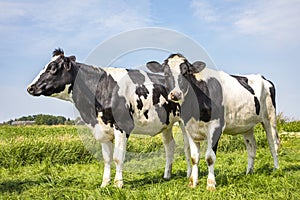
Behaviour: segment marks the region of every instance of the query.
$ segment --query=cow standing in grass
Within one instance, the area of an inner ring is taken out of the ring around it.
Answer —
[[[256,142],[254,136],[254,128],[256,124],[262,123],[266,133],[271,153],[274,160],[274,167],[279,169],[278,158],[278,154],[279,140],[276,128],[275,95],[275,89],[273,84],[260,75],[233,76],[220,71],[213,70],[205,67],[205,63],[198,61],[192,64],[184,57],[180,54],[173,54],[167,58],[163,64],[154,61],[147,63],[147,67],[153,72],[157,73],[159,72],[164,73],[166,80],[166,85],[169,90],[168,99],[181,105],[181,116],[186,127],[191,148],[192,172],[190,179],[190,187],[196,187],[198,178],[199,142],[204,139],[207,139],[207,149],[205,157],[208,167],[207,190],[214,190],[216,185],[214,171],[214,165],[216,158],[216,153],[218,142],[222,132],[233,135],[239,134],[243,134],[248,154],[248,162],[247,173],[252,172],[254,165],[254,160],[256,153]]]
[[[166,163],[164,175],[164,179],[169,179],[171,175],[172,164],[174,156],[175,142],[172,133],[172,127],[175,122],[180,122],[179,113],[179,105],[167,99],[167,91],[164,85],[164,76],[147,73],[139,70],[132,70],[121,68],[98,68],[77,62],[74,56],[66,57],[61,49],[58,49],[53,52],[53,56],[50,63],[46,66],[27,89],[30,94],[34,96],[38,96],[42,95],[56,97],[68,101],[73,102],[79,111],[82,118],[92,129],[95,139],[102,143],[102,151],[105,164],[102,185],[102,188],[110,183],[110,166],[113,159],[116,165],[116,173],[114,183],[119,188],[123,187],[122,168],[125,156],[127,140],[130,134],[141,134],[153,136],[161,132],[166,153]],[[186,156],[189,156],[188,149],[188,140],[185,138],[185,148]],[[188,169],[188,175],[191,171],[189,157],[187,157]],[[113,139],[115,144],[113,151]]]

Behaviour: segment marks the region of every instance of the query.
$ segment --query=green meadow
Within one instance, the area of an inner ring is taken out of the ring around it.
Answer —
[[[279,125],[279,132],[281,143],[279,154],[280,169],[274,171],[272,158],[267,143],[265,134],[260,125],[256,127],[255,132],[258,147],[256,156],[254,173],[246,176],[247,154],[242,136],[233,136],[223,135],[220,140],[215,167],[217,190],[212,192],[206,190],[207,167],[203,156],[199,164],[199,185],[194,189],[188,188],[188,179],[186,175],[186,163],[183,151],[182,137],[178,127],[174,127],[173,131],[175,136],[177,145],[171,180],[166,181],[162,178],[164,169],[164,156],[161,135],[150,137],[130,136],[127,148],[129,155],[126,161],[123,175],[124,181],[124,188],[120,189],[116,188],[112,184],[105,188],[100,188],[104,166],[99,153],[100,146],[91,140],[86,140],[90,135],[84,127],[68,126],[0,126],[0,199],[139,199],[254,199],[286,199],[293,200],[300,199],[300,135],[295,132],[300,132],[300,122],[287,122]],[[157,157],[157,159],[142,161],[137,160],[134,155],[144,155]],[[113,165],[112,170],[113,177],[115,171]],[[206,147],[204,141],[202,148]],[[155,155],[158,151],[160,156]]]

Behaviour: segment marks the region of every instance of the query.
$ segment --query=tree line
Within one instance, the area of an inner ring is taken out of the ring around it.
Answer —
[[[31,122],[37,125],[74,125],[76,122],[77,121],[81,120],[77,118],[74,120],[70,120],[72,119],[61,116],[56,116],[44,114],[37,114],[39,115],[35,115],[23,116],[14,120],[12,120],[12,119],[8,121],[3,123],[3,124],[7,124],[11,125],[18,124],[18,122]]]

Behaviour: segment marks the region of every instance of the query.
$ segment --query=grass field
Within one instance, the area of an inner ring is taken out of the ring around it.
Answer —
[[[200,163],[199,184],[195,189],[187,188],[188,180],[186,176],[186,162],[181,148],[176,149],[176,158],[173,164],[172,180],[168,181],[163,181],[164,160],[152,160],[142,163],[131,158],[127,160],[123,176],[125,185],[123,189],[118,189],[111,185],[106,188],[100,188],[103,170],[103,163],[98,161],[86,148],[87,144],[82,142],[83,132],[74,126],[23,126],[19,127],[5,126],[0,126],[0,199],[256,199],[300,199],[300,136],[293,134],[281,134],[281,146],[279,154],[280,169],[273,172],[273,161],[267,145],[265,134],[262,130],[261,126],[257,126],[255,131],[258,147],[254,173],[246,176],[247,153],[241,136],[234,137],[223,135],[220,141],[215,168],[217,186],[217,190],[213,192],[206,191],[207,168],[203,156]],[[146,155],[152,155],[151,152],[159,152],[163,149],[160,135],[153,137],[130,137],[127,151],[136,153],[141,152]],[[299,131],[300,123],[282,124],[279,131]],[[175,126],[174,131],[176,135],[177,146],[182,147],[181,134]],[[155,167],[143,173],[141,173],[146,165]],[[159,163],[159,168],[154,164]]]

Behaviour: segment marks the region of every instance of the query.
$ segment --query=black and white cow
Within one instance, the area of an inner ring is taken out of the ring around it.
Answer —
[[[168,99],[181,104],[181,115],[187,130],[191,150],[192,172],[190,179],[190,187],[196,187],[198,178],[198,170],[197,166],[199,159],[199,141],[207,138],[207,150],[205,156],[208,168],[207,190],[214,190],[216,185],[214,171],[214,165],[216,157],[217,144],[222,132],[233,135],[239,134],[243,134],[248,154],[248,161],[247,174],[253,170],[256,151],[256,142],[254,136],[254,126],[258,123],[262,123],[266,133],[275,168],[279,168],[278,159],[278,154],[279,140],[276,128],[275,95],[275,89],[273,83],[267,80],[260,75],[233,76],[221,71],[217,71],[206,67],[205,63],[198,61],[192,64],[184,57],[180,54],[171,54],[162,65],[155,61],[147,63],[147,67],[153,72],[157,73],[160,72],[164,73],[166,80],[166,85],[169,90]]]
[[[139,70],[132,70],[121,68],[99,68],[76,62],[75,56],[66,57],[61,49],[58,49],[53,52],[53,57],[28,88],[28,92],[34,96],[38,96],[42,95],[55,97],[61,99],[74,103],[84,121],[89,125],[93,132],[95,138],[102,143],[102,151],[105,165],[102,184],[102,188],[110,183],[110,166],[113,159],[116,165],[116,173],[114,183],[119,188],[123,187],[122,168],[125,156],[127,140],[130,134],[141,134],[154,136],[162,131],[163,140],[166,153],[166,163],[164,175],[164,179],[169,179],[171,175],[172,162],[174,157],[175,143],[172,133],[172,127],[175,122],[180,122],[178,104],[167,100],[167,91],[164,85],[164,77],[159,75],[147,73]],[[188,140],[184,133],[185,143],[185,148],[188,166],[188,177],[191,170],[189,158]],[[113,139],[115,144],[113,151]]]

